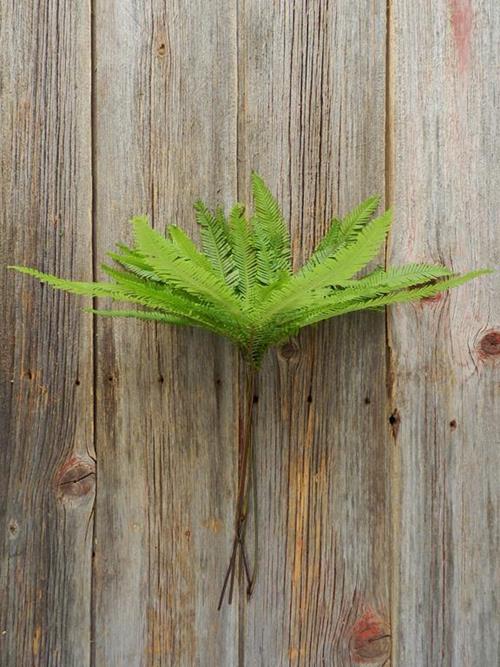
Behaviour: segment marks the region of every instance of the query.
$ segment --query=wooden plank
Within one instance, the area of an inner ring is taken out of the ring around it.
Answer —
[[[395,442],[399,462],[395,470],[400,483],[395,488],[395,560],[393,601],[395,665],[495,665],[498,660],[498,611],[499,495],[498,378],[499,326],[498,277],[486,277],[469,284],[438,299],[419,305],[391,309],[389,321],[394,381],[392,407],[398,411],[400,423]],[[392,237],[390,257],[395,262],[418,260],[444,262],[457,271],[499,264],[498,216],[500,187],[498,113],[498,46],[500,27],[497,3],[491,0],[414,3],[406,0],[393,0],[392,49],[396,66],[392,75],[393,105],[393,192],[397,220]]]
[[[390,521],[388,476],[390,468],[385,399],[385,329],[383,313],[342,318],[307,331],[266,360],[259,379],[256,430],[261,558],[255,596],[242,610],[241,651],[247,665],[344,665],[363,661],[381,665],[388,657]],[[384,190],[385,46],[385,2],[370,3],[370,11],[349,3],[311,2],[275,3],[253,1],[240,3],[239,32],[240,83],[239,146],[240,199],[248,200],[249,170],[255,168],[268,180],[290,220],[296,261],[302,260],[325,231],[331,214],[344,213],[367,196]]]
[[[81,312],[82,303],[5,270],[6,264],[28,264],[60,275],[90,279],[92,274],[91,234],[90,13],[88,4],[74,1],[62,3],[51,1],[40,3],[2,3],[0,23],[0,101],[2,121],[0,129],[1,266],[3,271],[0,367],[0,429],[1,433],[0,496],[2,524],[0,599],[0,663],[6,667],[22,665],[86,666],[90,664],[92,527],[90,523],[94,492],[92,389],[92,319]]]
[[[105,320],[97,323],[97,448],[100,465],[96,514],[96,608],[95,665],[237,665],[237,604],[217,614],[216,608],[232,535],[236,453],[235,352],[228,344],[200,331],[175,330],[146,323]],[[199,197],[228,204],[236,195],[236,31],[234,3],[227,0],[215,3],[139,2],[98,0],[95,6],[96,53],[95,120],[96,236],[97,256],[101,258],[117,239],[130,240],[129,217],[148,211],[156,228],[163,230],[167,223],[175,222],[185,229],[194,230],[193,202]]]

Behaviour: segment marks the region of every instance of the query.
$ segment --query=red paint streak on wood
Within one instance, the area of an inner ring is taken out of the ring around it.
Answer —
[[[351,631],[350,648],[351,657],[352,661],[358,664],[369,664],[375,661],[387,660],[390,655],[390,629],[388,623],[377,613],[369,607],[365,609],[363,616],[357,620]]]
[[[435,303],[441,301],[443,294],[439,293],[432,296],[422,298],[421,301],[423,303]]]
[[[470,0],[450,0],[451,20],[453,35],[458,57],[458,64],[460,72],[465,72],[468,67],[470,56],[470,42],[472,27],[472,22],[473,14]]]

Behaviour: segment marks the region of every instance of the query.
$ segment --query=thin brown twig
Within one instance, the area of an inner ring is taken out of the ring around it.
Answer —
[[[247,588],[246,592],[248,600],[251,597],[255,583],[258,567],[258,552],[259,548],[258,539],[258,505],[257,482],[257,476],[256,463],[255,448],[252,444],[251,449],[251,473],[252,475],[251,482],[253,501],[254,540],[254,554],[253,571],[250,578],[247,577]]]
[[[250,366],[245,366],[245,394],[242,402],[246,410],[239,420],[239,449],[240,455],[238,492],[236,504],[235,521],[235,532],[230,560],[224,579],[218,606],[219,611],[229,582],[228,604],[232,603],[236,569],[238,549],[240,549],[242,562],[247,584],[247,596],[253,587],[255,572],[251,575],[245,545],[245,531],[248,512],[249,476],[249,459],[252,449],[252,420],[254,387],[256,374],[256,369]],[[255,485],[255,474],[251,481]]]

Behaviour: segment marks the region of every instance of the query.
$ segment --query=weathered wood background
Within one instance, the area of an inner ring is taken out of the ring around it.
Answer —
[[[230,345],[200,331],[178,331],[148,323],[95,320],[81,309],[85,303],[4,270],[13,261],[81,280],[101,276],[99,264],[117,239],[129,240],[129,216],[147,211],[158,229],[172,220],[193,231],[192,202],[199,196],[214,204],[249,199],[249,170],[258,169],[277,194],[290,221],[297,264],[308,254],[334,212],[343,213],[370,193],[381,192],[396,214],[386,259],[444,262],[457,270],[499,265],[499,70],[500,11],[496,0],[337,0],[216,0],[212,2],[169,0],[2,2],[0,22],[2,314],[1,323],[1,505],[3,533],[0,602],[0,664],[6,667],[165,666],[248,667],[373,665],[495,667],[498,659],[499,425],[500,308],[493,275],[473,282],[441,298],[380,313],[350,315],[305,332],[266,359],[257,390],[258,489],[261,518],[260,576],[254,598],[247,605],[243,590],[233,606],[215,609],[229,549],[236,484],[237,356]]]

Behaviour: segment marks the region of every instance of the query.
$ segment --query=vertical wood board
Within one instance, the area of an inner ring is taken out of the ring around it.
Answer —
[[[335,320],[306,331],[266,359],[259,381],[255,436],[258,473],[260,552],[259,571],[254,600],[242,608],[240,638],[245,665],[343,665],[366,658],[380,665],[388,658],[390,515],[388,482],[390,459],[385,410],[385,326],[383,314],[365,314]],[[364,198],[384,191],[385,83],[385,3],[374,3],[370,12],[346,3],[316,2],[277,3],[241,2],[239,20],[239,198],[248,202],[249,170],[256,169],[266,178],[290,221],[296,268],[310,253],[334,214],[344,214]],[[359,631],[365,621],[373,623],[369,643],[360,639]]]
[[[217,601],[230,546],[235,487],[237,413],[234,398],[235,351],[226,343],[204,332],[126,321],[98,321],[97,436],[100,466],[96,515],[96,664],[209,665],[237,664],[237,605],[216,612]],[[100,259],[116,240],[131,240],[129,220],[133,214],[148,213],[155,228],[162,231],[172,222],[191,232],[195,232],[193,202],[201,196],[211,205],[230,202],[236,198],[236,92],[235,9],[232,3],[97,2],[95,18],[96,53],[95,98],[96,254]]]
[[[393,385],[392,393],[398,461],[395,471],[393,548],[395,553],[393,577],[394,657],[395,665],[495,665],[498,660],[498,604],[499,500],[498,361],[500,317],[497,276],[487,276],[427,302],[392,308],[389,313]],[[411,261],[442,262],[459,272],[481,267],[499,267],[498,211],[500,206],[498,107],[497,47],[500,28],[498,6],[489,0],[415,3],[395,0],[392,8],[393,94],[393,162],[392,187],[396,217],[389,256],[395,264]]]
[[[82,303],[5,269],[8,264],[24,264],[69,277],[87,279],[91,277],[91,218],[90,9],[86,2],[3,3],[0,13],[0,102],[2,122],[0,129],[0,202],[2,301],[0,368],[0,505],[2,532],[0,584],[0,663],[6,667],[22,665],[84,666],[90,664],[92,509],[94,493],[92,374],[92,317],[81,313]]]

